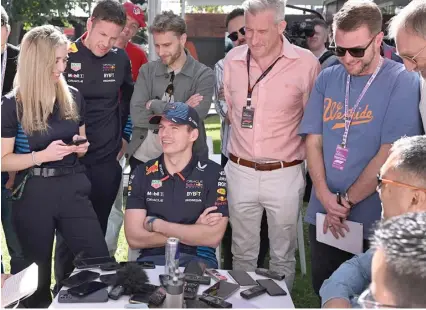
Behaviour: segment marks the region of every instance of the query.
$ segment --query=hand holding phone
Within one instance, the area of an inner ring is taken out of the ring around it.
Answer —
[[[69,145],[71,146],[75,146],[75,150],[74,152],[78,154],[85,154],[87,151],[90,144],[85,136],[74,135],[73,140]]]

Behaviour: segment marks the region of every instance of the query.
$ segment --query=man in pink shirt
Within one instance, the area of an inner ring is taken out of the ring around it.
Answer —
[[[270,251],[270,269],[286,276],[286,283],[290,290],[294,281],[295,267],[295,252],[297,232],[297,221],[305,186],[305,174],[303,162],[305,158],[305,147],[302,138],[297,135],[299,124],[302,118],[305,106],[316,78],[320,70],[319,62],[310,51],[292,45],[282,34],[287,24],[284,20],[285,0],[246,0],[243,5],[245,12],[245,29],[247,45],[237,46],[226,55],[224,67],[224,89],[232,130],[228,146],[230,160],[225,168],[228,181],[228,192],[230,219],[233,232],[232,237],[233,269],[251,271],[255,270],[259,249],[259,231],[263,210],[266,209],[269,229]]]

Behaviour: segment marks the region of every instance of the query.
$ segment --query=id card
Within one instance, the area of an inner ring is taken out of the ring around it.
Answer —
[[[335,154],[334,155],[332,166],[334,168],[342,171],[344,169],[345,163],[346,163],[349,151],[348,149],[340,145],[337,145]]]
[[[254,116],[254,108],[243,107],[241,124],[241,128],[247,128],[251,129],[253,128]]]

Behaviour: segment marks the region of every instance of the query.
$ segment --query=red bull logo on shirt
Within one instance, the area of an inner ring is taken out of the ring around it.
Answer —
[[[146,169],[146,175],[148,175],[152,173],[158,172],[159,170],[159,164],[157,160],[153,165],[148,168],[147,166]]]

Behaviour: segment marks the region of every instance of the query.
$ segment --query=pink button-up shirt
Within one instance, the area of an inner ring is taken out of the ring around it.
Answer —
[[[228,113],[232,126],[232,130],[227,150],[234,155],[247,160],[259,162],[272,161],[283,161],[304,160],[306,155],[303,139],[298,134],[298,127],[301,121],[305,107],[316,78],[320,70],[320,65],[316,57],[309,51],[293,45],[283,36],[283,48],[281,53],[282,57],[268,74],[253,88],[251,105],[254,109],[254,118],[253,129],[241,128],[242,111],[246,104],[248,82],[247,77],[247,59],[248,45],[233,48],[226,56],[224,67],[224,86],[225,98],[228,105]],[[263,72],[252,56],[250,62],[250,82],[251,88]]]

